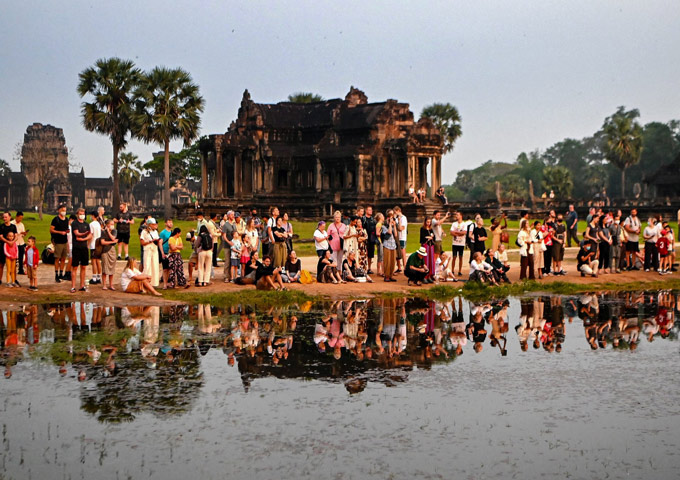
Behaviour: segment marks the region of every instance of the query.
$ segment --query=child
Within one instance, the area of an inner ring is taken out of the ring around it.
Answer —
[[[671,269],[672,265],[670,263],[671,259],[669,249],[671,243],[668,238],[668,232],[664,229],[658,239],[656,245],[660,259],[659,274],[664,275],[671,273]]]
[[[509,271],[510,266],[508,260],[507,250],[506,249],[505,244],[501,243],[496,251],[493,256],[503,264],[503,266],[507,268],[506,273],[508,269]],[[559,272],[561,269],[561,262],[559,263],[560,269]]]
[[[27,240],[24,262],[26,269],[26,273],[28,277],[30,285],[28,289],[33,291],[37,291],[37,272],[40,255],[38,250],[35,244],[36,240],[34,236],[30,236]]]
[[[435,281],[451,281],[456,282],[457,280],[454,275],[452,271],[449,270],[449,258],[447,252],[441,252],[435,262]]]
[[[245,235],[243,238],[243,241],[241,245],[240,260],[242,276],[245,276],[246,266],[250,261],[251,257],[250,253],[252,248],[250,243],[249,236]]]
[[[20,285],[16,278],[16,263],[18,256],[18,247],[16,243],[14,232],[7,232],[7,242],[4,244],[5,264],[7,271],[6,278],[8,287],[19,287]]]
[[[231,252],[230,263],[231,261],[231,277],[232,281],[237,278],[238,274],[238,268],[240,263],[243,246],[240,240],[240,236],[238,232],[234,231],[232,239]]]

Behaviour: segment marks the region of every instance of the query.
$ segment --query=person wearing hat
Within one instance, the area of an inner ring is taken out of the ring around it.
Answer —
[[[410,255],[407,261],[404,272],[408,280],[410,286],[413,282],[416,286],[420,286],[421,282],[430,283],[432,281],[426,278],[429,272],[429,270],[425,263],[427,255],[427,252],[425,248],[421,246],[418,250]]]
[[[149,217],[146,222],[147,228],[143,230],[140,236],[140,243],[142,247],[144,256],[143,273],[150,277],[149,282],[153,287],[158,287],[160,280],[159,255],[159,247],[162,247],[160,238],[158,232],[158,226],[155,218]]]

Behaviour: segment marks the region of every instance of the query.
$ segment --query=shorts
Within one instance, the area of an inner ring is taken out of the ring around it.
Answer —
[[[161,261],[163,271],[164,270],[169,270],[170,268],[169,263],[169,259],[166,255],[166,258],[162,258]]]
[[[26,266],[26,273],[29,280],[34,280],[32,279],[37,278],[37,267],[34,267]]]
[[[439,241],[435,241],[434,244],[434,253],[438,255],[442,253],[442,242],[441,240]]]
[[[552,247],[552,257],[553,261],[558,262],[559,262],[563,261],[564,255],[564,248],[563,244],[554,244]]]
[[[99,253],[95,253],[96,251],[95,249],[91,249],[89,250],[90,254],[90,259],[95,260],[95,259],[97,260],[101,259],[101,251],[100,249]]]
[[[382,244],[378,244],[376,245],[377,249],[377,262],[383,262],[383,257],[384,259],[383,252],[383,248]]]
[[[59,259],[63,259],[67,258],[68,254],[68,243],[59,244],[55,243],[53,246],[54,252],[54,256],[55,260]]]
[[[639,252],[639,243],[635,241],[627,241],[626,244],[626,252]]]
[[[117,234],[117,238],[119,243],[129,244],[130,242],[130,233],[129,231],[124,233],[119,231]]]
[[[462,258],[464,254],[464,248],[466,248],[462,245],[452,245],[452,252],[453,258],[458,257]]]
[[[198,261],[198,256],[197,252],[193,251],[188,260],[188,263],[195,265],[197,265]]]
[[[667,258],[669,255],[669,253],[664,253],[666,254],[659,254],[660,258]]]
[[[139,293],[143,291],[143,282],[140,280],[131,280],[127,287],[125,291],[127,293]]]
[[[0,247],[0,265],[4,265],[6,261],[6,259],[3,248]]]
[[[240,263],[240,258],[231,258],[231,266],[234,267],[239,267]]]
[[[399,240],[399,244],[401,249],[405,249],[406,247],[406,240]]]
[[[89,252],[87,248],[73,248],[72,252],[71,263],[71,267],[85,266],[89,265]]]

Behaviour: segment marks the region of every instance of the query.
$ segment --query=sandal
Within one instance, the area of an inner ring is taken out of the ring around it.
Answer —
[[[109,290],[113,291],[117,290],[113,287],[111,286],[110,285]]]
[[[70,291],[70,293],[76,293],[77,289],[76,291],[76,288],[71,288]]]
[[[104,287],[103,285],[102,290],[108,290],[108,289],[105,285]]]

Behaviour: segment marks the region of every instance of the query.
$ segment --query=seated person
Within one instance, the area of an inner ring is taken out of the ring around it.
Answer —
[[[417,251],[411,254],[408,259],[404,271],[405,275],[408,279],[408,285],[414,284],[419,287],[425,279],[429,272],[429,270],[425,263],[425,258],[427,257],[427,253],[424,247],[420,247]]]
[[[258,265],[255,273],[256,287],[259,290],[279,290],[284,289],[280,273],[280,268],[278,267],[274,268],[272,264],[272,260],[270,256],[267,255],[263,257],[263,261]]]
[[[356,251],[349,251],[346,257],[343,261],[342,276],[344,280],[352,282],[364,281],[358,278],[365,278],[367,282],[372,283],[372,279],[368,276],[364,270],[359,267],[356,258]]]
[[[341,277],[341,276],[337,269],[337,264],[333,261],[330,250],[326,250],[321,258],[320,256],[317,266],[317,282],[322,283],[331,283],[335,284],[340,283],[346,283]]]
[[[412,203],[418,203],[418,197],[414,188],[413,185],[409,185],[408,194],[408,196],[412,199]]]
[[[242,276],[237,278],[235,281],[236,284],[243,285],[249,285],[256,284],[256,277],[257,269],[263,264],[259,260],[258,252],[253,252],[248,262],[249,263],[245,263],[242,269]]]
[[[509,264],[504,264],[496,255],[498,252],[491,249],[486,250],[485,262],[489,264],[493,267],[493,271],[496,281],[503,281],[507,283],[511,283],[510,282],[507,276],[507,272],[510,268]],[[505,257],[507,260],[507,251]]]
[[[435,262],[435,281],[443,281],[441,282],[449,281],[458,282],[454,275],[452,271],[449,269],[450,259],[447,252],[442,251],[437,258]]]
[[[470,275],[469,280],[474,281],[478,281],[482,283],[488,283],[497,287],[498,283],[493,274],[493,267],[488,263],[483,260],[482,252],[474,252],[473,259],[470,265]]]
[[[417,194],[418,200],[420,204],[424,203],[426,194],[426,189],[422,187],[418,189]]]
[[[281,274],[282,280],[286,283],[294,283],[300,281],[301,269],[301,264],[300,259],[296,257],[296,253],[293,249],[289,255],[284,267],[284,272],[283,270]]]
[[[444,206],[448,206],[448,200],[445,194],[444,188],[440,187],[435,194],[437,198],[441,201]]]
[[[596,257],[596,250],[592,248],[592,242],[583,242],[583,243],[577,255],[577,267],[580,272],[582,277],[589,275],[593,277],[597,277],[598,269],[598,260]]]
[[[126,267],[121,275],[121,286],[123,291],[129,293],[145,293],[150,292],[156,296],[163,296],[150,284],[151,276],[144,274],[137,269],[137,262],[134,258],[130,258],[127,263]]]

